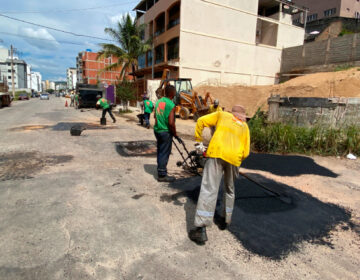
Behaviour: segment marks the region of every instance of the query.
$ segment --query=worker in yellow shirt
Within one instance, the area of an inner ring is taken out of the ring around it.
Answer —
[[[219,105],[219,101],[217,98],[214,102],[214,104],[210,105],[209,110],[208,109],[209,114],[212,113],[219,111],[223,111],[221,107]]]
[[[195,215],[195,229],[190,230],[189,234],[189,238],[198,244],[202,245],[207,241],[206,226],[211,225],[214,217],[219,186],[224,173],[224,194],[222,215],[215,216],[215,221],[222,230],[226,229],[230,223],[235,199],[234,194],[234,181],[238,174],[239,168],[243,160],[249,155],[250,149],[250,138],[249,129],[246,123],[246,116],[244,107],[237,105],[232,108],[232,113],[221,111],[206,115],[198,119],[195,134],[196,141],[200,142],[198,148],[203,147],[202,140],[202,134],[204,127],[217,127],[206,152],[207,160],[204,169],[200,192]]]

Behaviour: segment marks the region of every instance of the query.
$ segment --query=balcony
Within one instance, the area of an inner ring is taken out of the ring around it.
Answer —
[[[180,18],[170,21],[167,27],[168,30],[179,24],[180,24]]]
[[[167,29],[170,29],[175,26],[179,24],[180,24],[180,2],[178,2],[176,3],[168,9],[167,13],[168,17],[168,24]]]
[[[165,32],[165,13],[161,13],[155,20],[155,30],[154,37],[156,37]]]

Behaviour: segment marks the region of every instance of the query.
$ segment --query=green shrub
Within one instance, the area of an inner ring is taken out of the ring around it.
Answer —
[[[299,127],[291,124],[271,123],[266,123],[266,115],[262,112],[258,111],[248,124],[250,129],[252,150],[258,152],[289,153],[311,154],[335,156],[340,155],[345,155],[349,153],[360,155],[360,125],[351,125],[340,128],[334,128],[322,126],[308,127]]]
[[[26,91],[22,90],[20,91],[15,91],[15,96],[14,100],[18,100],[19,99],[19,95],[22,94],[27,94],[29,97],[29,95]]]
[[[347,29],[345,28],[343,29],[342,30],[339,34],[338,36],[341,37],[348,34],[353,34],[356,32]]]
[[[133,83],[129,81],[125,80],[117,84],[116,91],[117,98],[127,104],[128,101],[131,101],[136,100],[136,96],[135,95],[136,91],[135,88],[134,83]],[[128,110],[127,105],[124,108],[126,112]]]
[[[346,65],[341,65],[337,66],[334,70],[334,72],[343,71],[347,70],[353,67],[354,66],[350,65],[344,64]]]

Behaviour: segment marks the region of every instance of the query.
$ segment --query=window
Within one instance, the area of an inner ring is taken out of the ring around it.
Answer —
[[[160,63],[164,61],[164,44],[162,44],[158,46],[155,49],[155,64],[156,64]]]
[[[11,69],[8,69],[8,72],[11,73]]]
[[[324,12],[324,16],[327,17],[331,16],[335,14],[336,14],[336,8],[332,8],[332,9],[325,10]]]
[[[13,77],[9,76],[8,75],[8,79],[11,79]]]
[[[355,17],[356,19],[360,19],[360,13],[359,12],[355,12]]]
[[[310,15],[307,17],[307,21],[309,22],[317,20],[318,14],[317,13],[315,14]]]
[[[147,66],[152,66],[152,50],[151,50],[147,52]]]
[[[177,2],[173,7],[172,6],[168,12],[168,16],[169,18],[168,23],[169,21],[168,26],[167,28],[169,29],[179,24],[180,22],[180,2]]]
[[[277,47],[278,28],[278,24],[258,19],[257,23],[256,36],[256,44],[260,44],[265,45]]]
[[[179,58],[179,37],[177,37],[171,40],[167,43],[168,54],[167,55],[167,59],[170,60]]]
[[[183,81],[179,80],[181,81],[176,81],[175,87],[177,92],[182,91],[189,92],[193,90],[191,89],[193,89],[190,81],[184,80]]]
[[[159,15],[155,21],[156,27],[155,33],[154,35],[155,37],[160,35],[161,34],[165,31],[165,13],[163,13]]]
[[[145,61],[146,63],[146,59],[145,59],[146,57],[144,53],[142,56],[141,54],[138,58],[138,68],[140,69],[145,68],[146,64]]]
[[[140,32],[140,38],[143,42],[145,39],[145,31],[143,28]]]
[[[295,25],[300,24],[300,18],[296,18],[298,19],[293,20],[293,24]]]

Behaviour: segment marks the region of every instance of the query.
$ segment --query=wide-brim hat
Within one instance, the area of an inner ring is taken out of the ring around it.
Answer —
[[[244,107],[240,105],[234,105],[232,109],[232,113],[234,116],[242,121],[246,121],[246,111]]]

